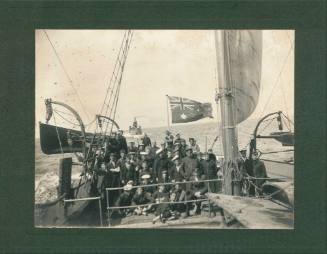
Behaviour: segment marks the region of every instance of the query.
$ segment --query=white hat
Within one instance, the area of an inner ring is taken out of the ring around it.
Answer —
[[[139,155],[148,155],[148,153],[143,151],[139,153],[141,154]]]
[[[150,175],[148,174],[143,174],[141,177],[141,179],[149,179],[150,177]]]

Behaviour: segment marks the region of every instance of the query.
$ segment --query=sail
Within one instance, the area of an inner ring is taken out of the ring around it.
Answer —
[[[224,68],[225,72],[225,81],[230,82],[229,86],[231,87],[234,98],[233,103],[234,119],[234,123],[237,124],[248,118],[254,111],[257,105],[259,97],[261,76],[262,52],[262,31],[258,30],[225,30],[223,38],[224,50],[223,60],[224,65],[229,65]]]

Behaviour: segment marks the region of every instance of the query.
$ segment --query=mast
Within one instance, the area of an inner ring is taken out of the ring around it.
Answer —
[[[216,55],[218,74],[219,93],[217,94],[216,101],[220,100],[221,121],[222,127],[222,138],[224,154],[223,172],[224,174],[224,193],[230,195],[239,195],[240,193],[239,182],[236,176],[238,171],[237,159],[238,157],[238,151],[237,134],[235,118],[235,108],[234,85],[231,77],[230,60],[230,50],[228,38],[229,32],[224,30],[222,31],[215,31],[215,37]]]

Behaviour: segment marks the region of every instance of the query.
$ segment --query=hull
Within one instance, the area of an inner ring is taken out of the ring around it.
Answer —
[[[65,194],[56,200],[52,202],[47,203],[35,204],[35,209],[34,213],[35,219],[35,226],[40,227],[58,227],[68,225],[71,220],[76,218],[82,214],[83,212],[92,201],[89,200],[87,201],[72,202],[68,203],[64,202]],[[83,198],[90,197],[91,189],[91,181],[86,181],[76,188],[73,189],[74,197],[77,198]]]

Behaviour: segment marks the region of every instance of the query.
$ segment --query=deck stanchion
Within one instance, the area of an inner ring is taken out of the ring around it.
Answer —
[[[100,222],[101,228],[103,226],[103,222],[102,209],[101,200],[100,196],[98,201],[99,207],[99,212]]]
[[[110,190],[106,189],[106,193],[107,207],[107,215],[108,219],[107,217],[108,223],[108,227],[112,226],[111,225],[110,216],[110,209],[109,198],[109,194]]]

